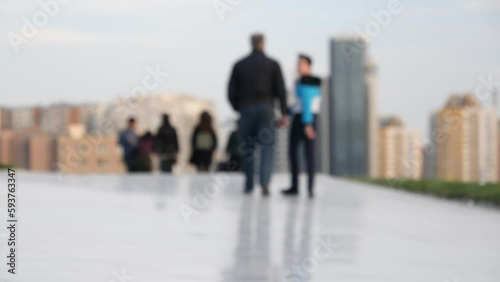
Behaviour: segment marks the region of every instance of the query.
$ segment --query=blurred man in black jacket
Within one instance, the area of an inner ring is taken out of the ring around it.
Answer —
[[[251,193],[254,186],[254,152],[257,143],[261,152],[260,177],[260,183],[263,189],[263,195],[267,196],[269,192],[268,188],[270,183],[273,164],[273,152],[275,133],[274,101],[278,99],[282,117],[279,126],[284,126],[288,121],[286,117],[287,104],[285,86],[280,66],[277,62],[267,57],[264,53],[264,35],[256,34],[251,37],[252,53],[248,56],[235,64],[231,75],[228,92],[229,100],[235,110],[241,114],[240,127],[240,137],[241,165],[246,176],[245,193]]]

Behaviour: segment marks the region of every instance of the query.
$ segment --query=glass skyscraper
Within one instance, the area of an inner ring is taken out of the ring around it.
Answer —
[[[359,37],[338,37],[331,40],[330,51],[330,60],[331,72],[328,95],[328,114],[330,126],[329,137],[330,173],[339,176],[376,176],[376,160],[377,142],[376,134],[377,118],[375,112],[376,80],[376,64],[367,59],[367,42]]]

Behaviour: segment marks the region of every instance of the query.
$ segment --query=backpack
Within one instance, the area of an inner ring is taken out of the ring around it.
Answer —
[[[203,132],[203,131],[198,133],[195,139],[195,149],[198,150],[205,151],[209,151],[213,149],[214,144],[213,137],[211,133],[212,132]]]

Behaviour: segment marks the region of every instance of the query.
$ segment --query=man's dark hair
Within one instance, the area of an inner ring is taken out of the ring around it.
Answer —
[[[251,37],[251,43],[252,47],[254,50],[258,50],[261,49],[262,45],[263,44],[265,39],[263,34],[257,33],[258,34],[253,34]]]
[[[304,60],[310,65],[312,65],[312,60],[310,56],[304,54],[300,54],[299,57],[299,59],[303,59]]]
[[[136,121],[136,119],[132,117],[131,116],[128,120],[128,123],[129,125],[135,123]]]

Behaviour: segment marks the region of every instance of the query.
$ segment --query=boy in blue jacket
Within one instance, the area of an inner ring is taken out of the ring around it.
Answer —
[[[299,167],[298,154],[299,142],[304,142],[305,156],[307,164],[308,182],[308,187],[309,195],[311,198],[315,195],[313,190],[315,169],[315,155],[316,125],[321,106],[321,80],[311,75],[312,60],[309,56],[303,55],[299,55],[298,70],[300,77],[296,85],[296,103],[292,110],[294,115],[290,131],[290,138],[289,153],[292,181],[292,187],[281,192],[285,195],[298,195],[299,189],[298,185]]]

